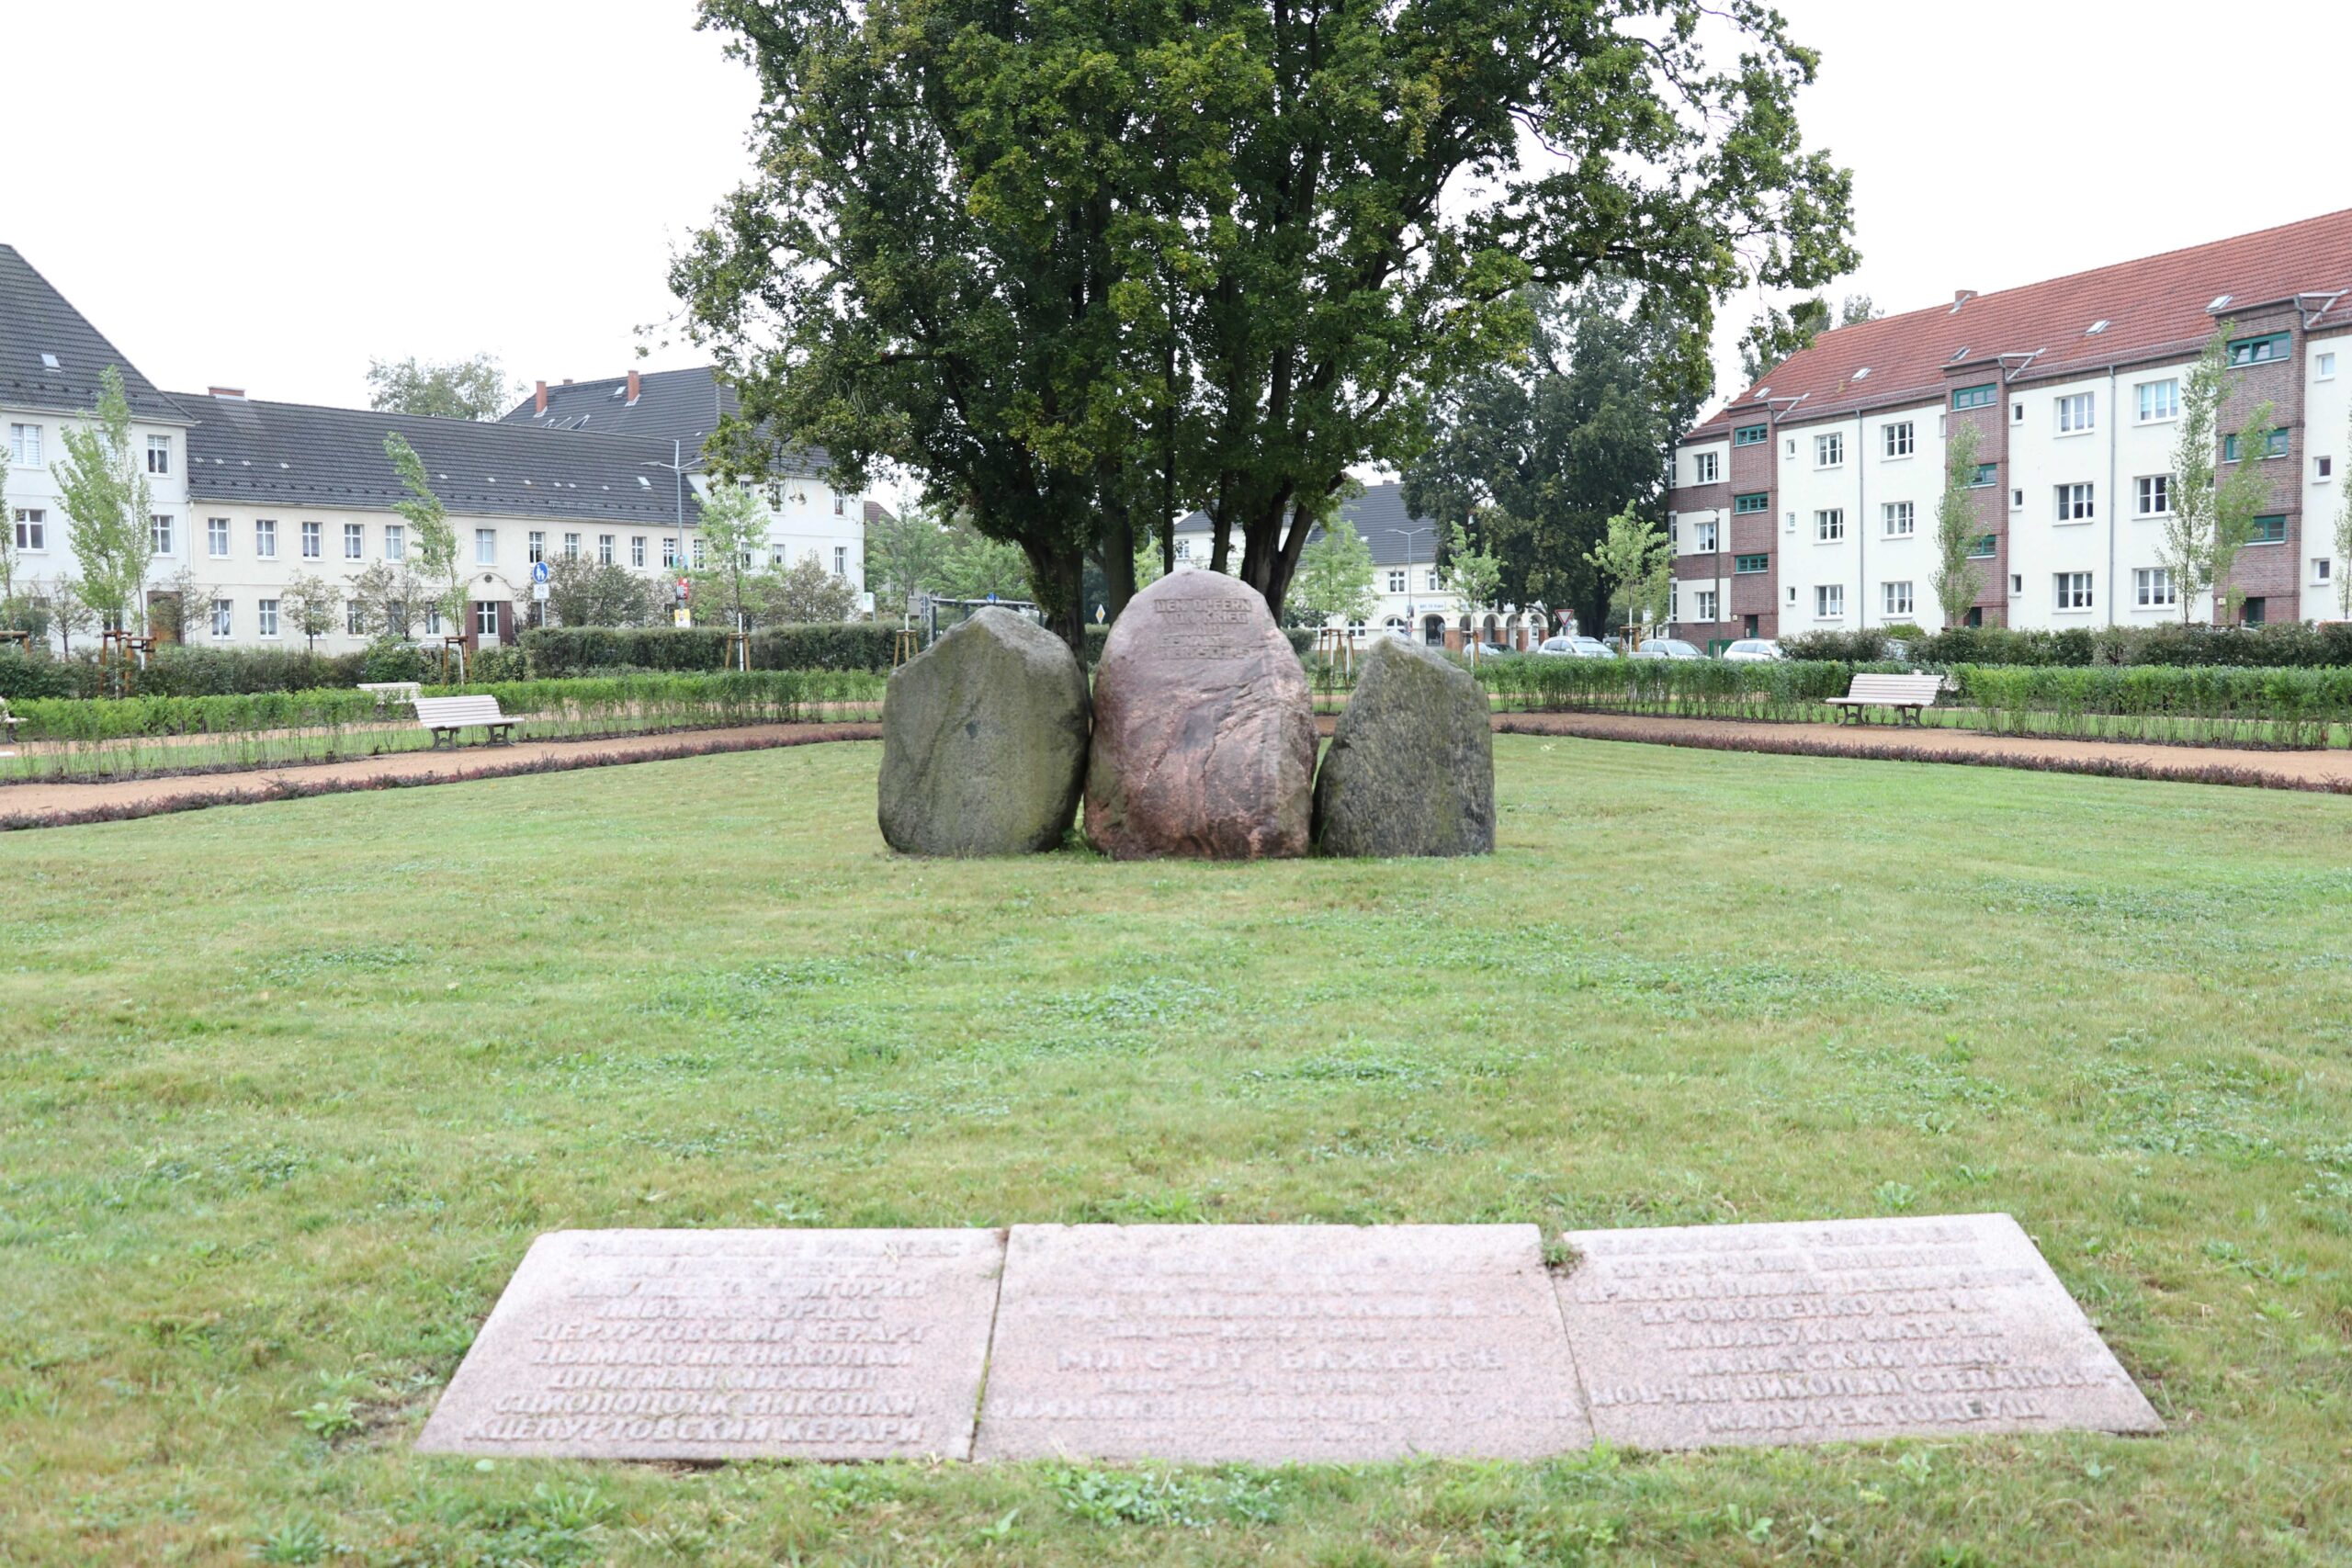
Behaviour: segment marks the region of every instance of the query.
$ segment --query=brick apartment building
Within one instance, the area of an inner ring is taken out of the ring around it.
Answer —
[[[2143,625],[2183,617],[2184,608],[2157,556],[2171,495],[2171,453],[2188,373],[2219,325],[2229,325],[2233,384],[2219,428],[2233,433],[2267,399],[2278,431],[2266,454],[2240,455],[2226,438],[2223,458],[2264,463],[2271,499],[2235,570],[2247,621],[2340,618],[2333,532],[2352,445],[2352,209],[2242,236],[1987,295],[1960,290],[1950,303],[1831,330],[1730,400],[1676,444],[1668,506],[1674,549],[1674,632],[1696,642],[1911,623],[1938,630],[1935,521],[1951,433],[1966,423],[1979,432],[1976,558],[1983,580],[1971,624],[2052,628]],[[2210,595],[2186,610],[2210,619]]]

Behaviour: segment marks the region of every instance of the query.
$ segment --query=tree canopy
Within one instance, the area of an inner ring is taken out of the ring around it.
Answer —
[[[500,418],[519,394],[496,357],[484,352],[464,360],[442,362],[424,361],[413,356],[397,361],[371,359],[367,373],[371,409],[382,412],[490,422]]]
[[[1849,175],[1801,140],[1792,103],[1816,65],[1773,11],[1750,0],[1402,0],[1382,6],[1271,0],[703,0],[702,16],[759,74],[758,175],[731,197],[673,269],[689,323],[741,391],[741,430],[761,423],[828,446],[854,480],[886,459],[912,467],[934,499],[1024,553],[1036,595],[1058,631],[1076,638],[1085,556],[1102,562],[1114,610],[1125,604],[1136,537],[1194,505],[1213,521],[1212,567],[1231,565],[1280,612],[1307,535],[1358,464],[1410,457],[1444,383],[1509,355],[1526,334],[1526,285],[1571,287],[1604,271],[1632,283],[1644,322],[1699,345],[1734,288],[1816,288],[1851,265]]]

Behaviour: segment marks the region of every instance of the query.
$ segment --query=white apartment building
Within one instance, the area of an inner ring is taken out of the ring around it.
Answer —
[[[226,388],[194,395],[162,393],[9,246],[0,246],[0,426],[11,446],[7,502],[19,585],[39,595],[44,583],[78,575],[53,478],[63,428],[87,419],[106,365],[122,371],[153,491],[155,546],[150,601],[170,581],[193,581],[203,599],[185,618],[191,643],[290,647],[305,641],[280,609],[286,587],[300,576],[346,584],[375,565],[414,566],[415,540],[394,505],[407,495],[383,450],[387,435],[398,432],[416,449],[458,535],[459,564],[470,582],[466,624],[451,628],[420,607],[411,635],[461,635],[476,647],[503,644],[536,619],[532,566],[563,557],[584,558],[665,581],[701,562],[700,501],[712,482],[701,446],[733,397],[707,367],[542,389],[500,423],[480,423],[260,400]],[[787,566],[809,558],[864,592],[864,495],[834,487],[821,450],[779,446],[764,492],[770,516],[769,562]],[[316,644],[325,653],[360,647],[361,605],[349,598],[340,622]]]
[[[1678,443],[1668,518],[1677,553],[1673,617],[1679,634],[1699,641],[1905,624],[1939,630],[1934,516],[1953,432],[1977,432],[1975,558],[1984,582],[1968,616],[1972,623],[2048,628],[2147,625],[2185,614],[2158,555],[2172,495],[2172,456],[2187,376],[2218,326],[2228,325],[2233,384],[2222,421],[2224,462],[2261,462],[2271,491],[2258,535],[2235,567],[2246,620],[2340,618],[2334,533],[2352,433],[2352,211],[1999,293],[1960,292],[1951,303],[1830,331],[1728,403]],[[2278,433],[2264,454],[2238,454],[2232,434],[2267,400]],[[2210,620],[2210,594],[2186,611]]]

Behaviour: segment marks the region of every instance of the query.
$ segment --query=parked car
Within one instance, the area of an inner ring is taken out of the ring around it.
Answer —
[[[1555,636],[1544,642],[1537,650],[1540,654],[1563,657],[1607,659],[1614,656],[1609,646],[1597,638],[1587,636]]]
[[[1776,639],[1763,638],[1744,638],[1734,641],[1725,650],[1722,657],[1727,661],[1743,662],[1783,661],[1787,657]]]
[[[1702,660],[1707,657],[1698,647],[1685,640],[1667,637],[1647,637],[1643,639],[1633,657],[1640,659]]]
[[[1500,646],[1489,643],[1478,643],[1474,645],[1465,645],[1465,653],[1474,652],[1478,659],[1487,659],[1508,657],[1511,651]]]

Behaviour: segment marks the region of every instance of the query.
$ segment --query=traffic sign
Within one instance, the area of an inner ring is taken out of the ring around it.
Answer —
[[[547,584],[550,579],[549,564],[543,560],[532,564],[532,580],[535,584]]]

